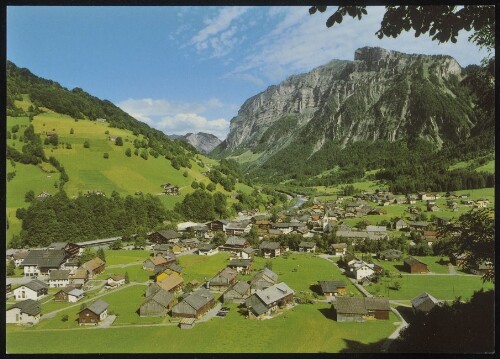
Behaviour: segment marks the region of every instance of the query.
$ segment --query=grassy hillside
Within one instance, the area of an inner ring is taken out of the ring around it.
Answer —
[[[186,194],[195,191],[190,187],[193,180],[207,184],[211,182],[204,173],[219,163],[200,154],[194,155],[190,162],[192,167],[175,169],[170,161],[161,155],[156,158],[149,154],[147,161],[140,154],[143,149],[139,149],[139,155],[134,155],[134,139],[142,140],[142,135],[135,135],[129,130],[110,127],[109,123],[104,123],[88,120],[76,120],[67,115],[60,114],[45,108],[44,113],[34,116],[32,124],[36,133],[40,135],[43,142],[47,131],[55,131],[59,138],[58,146],[44,145],[44,150],[47,157],[54,156],[65,169],[69,179],[64,188],[70,198],[91,191],[102,191],[108,195],[113,191],[117,191],[120,195],[134,195],[137,191],[158,195],[167,209],[172,209],[177,202],[182,201]],[[44,162],[37,166],[7,161],[6,173],[15,172],[15,176],[7,183],[7,216],[9,223],[7,238],[20,231],[20,222],[15,216],[15,209],[28,206],[24,199],[26,192],[33,190],[36,196],[43,191],[53,194],[57,191],[56,185],[60,175],[54,167],[48,163]],[[24,144],[20,139],[24,130],[30,124],[29,117],[13,117],[7,116],[7,127],[12,133],[12,128],[17,125],[19,129],[15,137],[7,140],[8,145],[20,150]],[[171,196],[163,195],[161,185],[167,182],[180,187],[181,196]],[[22,101],[16,101],[16,106],[24,109],[31,105],[29,97],[25,95]],[[118,146],[109,140],[109,136],[120,136],[123,140],[123,146]],[[250,193],[253,189],[246,185],[239,183],[236,189]],[[217,183],[216,190],[230,195],[221,185]],[[124,154],[128,148],[132,151],[131,158]],[[89,141],[90,148],[84,148],[84,141]],[[104,159],[104,153],[108,153],[109,157]],[[71,149],[66,148],[69,142]]]

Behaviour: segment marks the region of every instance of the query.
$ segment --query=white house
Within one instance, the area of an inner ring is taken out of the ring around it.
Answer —
[[[49,287],[52,288],[67,287],[70,283],[70,270],[51,270],[49,273]]]
[[[25,324],[36,324],[39,322],[41,315],[41,309],[38,302],[36,300],[28,299],[21,302],[16,303],[7,309],[6,314],[6,323]]]
[[[84,297],[84,293],[82,290],[75,288],[68,293],[68,302],[77,302]]]
[[[23,300],[28,299],[37,300],[47,295],[48,291],[48,287],[45,283],[35,279],[13,290],[14,294],[15,300]]]
[[[358,281],[370,276],[376,272],[371,268],[369,264],[363,261],[353,261],[349,266],[349,269],[352,276],[354,278]]]
[[[218,253],[218,247],[213,244],[201,244],[198,249],[198,253],[199,255],[210,256]]]

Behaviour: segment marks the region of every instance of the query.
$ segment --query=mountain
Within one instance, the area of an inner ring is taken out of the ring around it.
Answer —
[[[231,121],[229,136],[210,154],[216,158],[233,158],[245,165],[250,172],[256,172],[263,168],[279,167],[284,158],[294,159],[296,164],[307,166],[319,157],[361,142],[412,142],[423,139],[436,149],[466,141],[478,122],[473,109],[475,105],[469,89],[461,83],[467,73],[451,56],[437,55],[406,54],[381,48],[365,47],[355,51],[354,61],[334,60],[305,74],[291,76],[278,85],[274,85],[245,101],[238,113]],[[289,163],[288,170],[293,172],[293,163]]]
[[[189,133],[183,136],[178,136],[177,138],[186,142],[193,146],[197,150],[205,154],[208,154],[222,142],[219,138],[212,134],[205,133],[199,132],[195,134]]]

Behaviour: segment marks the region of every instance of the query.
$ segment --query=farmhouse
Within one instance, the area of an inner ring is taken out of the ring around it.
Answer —
[[[355,260],[357,261],[350,262],[348,266],[349,270],[349,275],[358,281],[371,276],[375,273],[375,269],[374,271],[373,266],[365,262],[360,260]]]
[[[179,322],[179,327],[182,329],[191,329],[194,327],[196,319],[194,318],[182,318]]]
[[[393,223],[393,226],[395,230],[400,230],[408,228],[408,225],[406,221],[402,219],[399,219]]]
[[[409,227],[417,231],[423,231],[427,229],[429,227],[429,223],[425,221],[413,221],[409,223]]]
[[[242,258],[243,259],[251,259],[255,251],[255,249],[251,247],[246,247],[237,252],[237,256]]]
[[[82,310],[78,313],[79,317],[78,319],[79,325],[96,325],[103,320],[108,316],[108,310],[109,304],[102,300],[97,300],[87,307]]]
[[[429,272],[427,265],[427,264],[424,263],[415,258],[411,256],[405,259],[404,258],[403,264],[404,270],[410,273],[424,273]]]
[[[344,281],[334,281],[328,280],[330,281],[318,281],[318,283],[324,296],[328,297],[340,295],[344,294],[346,289],[346,285]]]
[[[174,196],[180,195],[180,190],[179,186],[173,185],[169,183],[167,183],[160,186],[165,190],[165,194],[170,195],[176,195]]]
[[[139,310],[139,314],[141,317],[152,316],[166,316],[167,312],[172,308],[175,303],[175,298],[173,294],[165,290],[158,288],[158,289],[145,298],[145,299],[140,306]]]
[[[105,267],[105,263],[101,258],[97,257],[93,258],[93,259],[82,264],[81,268],[85,269],[90,277],[92,277],[104,271]]]
[[[240,236],[246,233],[249,233],[251,228],[251,224],[247,221],[243,221],[245,222],[231,222],[225,225],[225,231],[226,235],[231,236]]]
[[[206,243],[208,244],[201,244],[198,248],[198,253],[199,255],[210,256],[218,253],[218,247],[214,244],[210,244]]]
[[[70,274],[70,270],[53,270],[49,272],[49,280],[48,280],[50,289],[51,288],[65,287],[69,284],[70,280],[69,278]]]
[[[184,247],[187,250],[191,250],[197,248],[200,243],[200,241],[196,238],[190,238],[186,239],[181,239],[180,242]]]
[[[299,244],[299,252],[301,252],[314,253],[316,249],[316,243],[314,242],[301,241]]]
[[[246,282],[242,281],[237,281],[223,293],[222,297],[223,303],[233,302],[234,303],[244,303],[245,299],[249,297],[251,293],[250,292],[250,284]]]
[[[74,274],[73,273],[70,277],[70,285],[80,288],[88,281],[88,273],[85,269],[81,268],[83,269],[77,269]]]
[[[84,293],[83,291],[72,286],[67,286],[58,291],[54,296],[54,301],[73,302],[77,302],[84,297]]]
[[[249,245],[248,240],[239,237],[231,236],[232,237],[228,237],[224,245],[219,248],[222,251],[230,251],[236,253],[238,252]]]
[[[419,295],[411,300],[412,306],[414,312],[422,312],[427,313],[431,311],[435,306],[440,305],[439,301],[436,298],[429,294],[425,292],[424,292]]]
[[[160,243],[158,244],[165,243],[174,243],[178,242],[181,237],[181,234],[173,230],[162,230],[154,232],[148,236],[149,240],[153,243]]]
[[[338,256],[345,255],[347,252],[347,243],[335,243],[331,245],[330,249],[330,253],[333,255]]]
[[[66,254],[63,250],[48,250],[31,250],[20,265],[20,267],[23,267],[24,272],[24,276],[34,277],[41,276],[48,276],[50,270],[60,269],[62,265],[65,261]]]
[[[45,192],[43,192],[36,196],[36,200],[41,201],[42,201],[51,196],[52,195],[48,193],[44,191]]]
[[[29,282],[18,287],[13,290],[14,294],[15,300],[23,300],[27,299],[38,300],[48,294],[48,288],[47,284],[39,280],[35,279]]]
[[[254,293],[255,291],[262,290],[276,284],[278,279],[278,275],[269,269],[265,268],[255,274],[255,275],[250,282],[251,288],[251,292]]]
[[[150,257],[143,262],[143,269],[145,270],[154,271],[156,267],[162,267],[166,268],[168,265],[175,262],[175,258],[169,257],[168,259],[160,255],[156,255],[158,256],[154,256]]]
[[[251,259],[233,259],[228,263],[227,267],[231,268],[237,271],[238,273],[249,274],[251,267],[252,262]]]
[[[184,281],[182,277],[177,273],[174,272],[165,278],[162,278],[161,280],[151,284],[148,287],[146,291],[146,296],[149,296],[159,288],[170,292],[175,293],[181,290],[183,285],[184,285]]]
[[[80,248],[81,247],[76,244],[67,242],[55,242],[50,244],[47,248],[49,250],[63,250],[67,258],[76,256],[79,254]]]
[[[155,244],[153,247],[153,252],[154,256],[155,256],[162,255],[160,256],[166,255],[172,252],[172,245],[170,244],[163,243],[161,244]]]
[[[269,316],[273,313],[277,312],[279,308],[283,308],[288,304],[293,302],[293,297],[294,291],[287,286],[284,282],[281,282],[263,290],[257,291],[245,300],[245,304],[247,308],[249,318],[263,319],[264,317]]]
[[[467,257],[468,256],[464,253],[460,254],[456,253],[452,253],[449,257],[450,259],[450,263],[458,267],[463,267],[465,261]]]
[[[124,284],[125,284],[125,279],[126,279],[124,274],[112,274],[111,276],[106,279],[105,287],[106,289],[110,289],[118,287]]]
[[[172,309],[172,317],[189,318],[199,318],[214,306],[215,302],[215,298],[213,294],[208,290],[204,288],[199,288],[199,289],[185,297],[182,301],[175,305]]]
[[[379,252],[378,257],[379,259],[384,260],[389,260],[391,261],[400,260],[403,254],[401,251],[393,249],[389,249]]]
[[[226,291],[230,286],[236,282],[236,277],[238,273],[237,271],[229,267],[226,267],[209,280],[207,281],[206,285],[207,289],[214,291]]]
[[[28,299],[21,302],[16,303],[8,308],[6,312],[6,323],[25,324],[36,324],[39,322],[41,315],[41,308],[37,300]]]
[[[225,226],[230,222],[226,220],[215,220],[205,224],[210,231],[225,231]]]
[[[373,297],[369,298],[365,297],[360,298],[358,297],[338,297],[336,301],[336,312],[337,322],[362,322],[371,317],[377,319],[389,320],[390,305],[388,298],[382,297]]]
[[[271,258],[275,257],[280,256],[281,252],[281,246],[279,242],[262,241],[259,247],[261,254],[264,258]]]
[[[22,263],[26,257],[28,255],[29,251],[25,251],[21,250],[22,251],[18,251],[12,254],[11,259],[13,260],[16,267],[19,267]]]
[[[71,257],[73,258],[69,258],[66,262],[62,264],[61,269],[68,270],[70,271],[70,275],[74,274],[75,272],[79,267],[79,261],[78,257]]]

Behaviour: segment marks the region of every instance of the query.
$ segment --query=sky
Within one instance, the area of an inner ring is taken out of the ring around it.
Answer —
[[[406,53],[443,54],[453,56],[462,67],[479,63],[488,53],[468,41],[469,33],[460,31],[457,43],[438,44],[425,34],[415,38],[413,33],[403,33],[397,38],[379,38],[374,33],[379,29],[384,11],[384,7],[368,7],[368,15],[361,20],[349,18],[331,28],[325,26],[326,19],[337,7],[329,7],[326,12],[309,15],[308,7],[279,6],[275,7],[100,7],[8,6],[7,11],[7,59],[41,77],[55,81],[69,89],[78,87],[99,98],[109,100],[137,119],[168,134],[207,132],[224,139],[229,131],[230,122],[247,99],[295,74],[307,72],[334,59],[353,60],[355,50],[365,46],[377,46]]]

